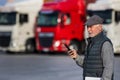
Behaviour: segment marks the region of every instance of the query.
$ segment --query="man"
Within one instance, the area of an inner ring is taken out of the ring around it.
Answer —
[[[88,32],[89,36],[88,41],[88,45],[86,46],[85,55],[84,57],[83,57],[79,55],[78,54],[76,50],[74,49],[69,50],[68,52],[71,58],[73,58],[79,66],[83,67],[83,80],[85,80],[86,77],[100,77],[101,79],[102,80],[113,80],[113,64],[114,60],[113,47],[111,41],[106,37],[102,28],[103,19],[100,17],[96,15],[93,15],[92,17],[87,20],[85,24],[87,27]]]

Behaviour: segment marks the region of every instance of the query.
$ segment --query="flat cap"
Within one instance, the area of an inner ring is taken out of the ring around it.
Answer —
[[[94,15],[88,19],[85,23],[85,25],[89,27],[90,26],[97,24],[102,24],[104,20],[99,16],[98,15]]]

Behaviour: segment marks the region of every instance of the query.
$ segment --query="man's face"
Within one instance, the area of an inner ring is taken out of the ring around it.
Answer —
[[[102,30],[102,25],[98,24],[97,25],[93,25],[88,27],[87,28],[89,35],[89,37],[94,37],[99,34]]]

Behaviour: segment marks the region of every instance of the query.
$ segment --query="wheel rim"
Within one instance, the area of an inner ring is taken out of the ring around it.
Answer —
[[[78,50],[78,46],[75,44],[71,44],[70,47],[70,49],[73,49]]]
[[[32,52],[34,51],[34,47],[33,49],[32,45],[28,44],[26,47],[27,51]]]

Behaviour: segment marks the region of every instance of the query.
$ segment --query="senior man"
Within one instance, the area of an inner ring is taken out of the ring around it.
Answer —
[[[79,66],[83,67],[83,80],[90,80],[90,79],[92,80],[92,78],[96,80],[113,80],[113,67],[114,59],[113,46],[111,40],[107,37],[106,36],[104,33],[102,26],[103,20],[100,16],[96,15],[94,15],[88,19],[85,24],[86,27],[87,25],[88,35],[89,33],[88,43],[86,47],[85,54],[85,56],[83,57],[79,55],[78,54],[76,50],[74,49],[69,50],[68,52],[71,58],[73,58]]]

